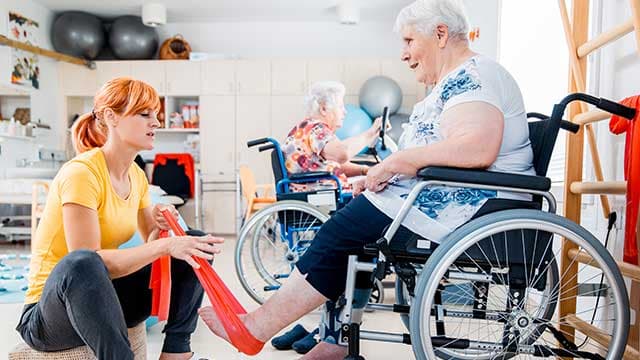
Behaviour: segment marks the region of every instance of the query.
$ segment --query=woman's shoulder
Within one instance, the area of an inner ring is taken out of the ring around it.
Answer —
[[[98,149],[93,149],[77,155],[77,156],[66,162],[61,168],[56,177],[63,178],[75,177],[78,176],[83,177],[92,176],[98,178],[100,173],[100,161]]]

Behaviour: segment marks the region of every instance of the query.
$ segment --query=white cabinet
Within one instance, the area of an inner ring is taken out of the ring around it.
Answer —
[[[131,61],[131,74],[133,78],[143,81],[155,88],[160,95],[164,95],[166,93],[165,84],[165,70],[164,61],[160,60],[141,60],[139,61]]]
[[[365,81],[374,76],[381,74],[380,60],[370,59],[351,59],[344,62],[344,80],[347,95],[358,95],[361,88]]]
[[[335,59],[317,60],[309,60],[307,63],[307,76],[309,85],[319,81],[335,81],[344,82],[344,66],[343,61]]]
[[[271,96],[271,136],[280,142],[283,142],[292,128],[304,119],[304,104],[303,106],[304,96]]]
[[[415,74],[414,72],[410,70],[406,62],[404,62],[399,59],[389,59],[381,61],[381,74],[395,80],[399,85],[402,91],[402,94],[408,96],[415,95],[417,90]]]
[[[248,165],[255,174],[257,183],[262,183],[273,182],[269,152],[259,152],[257,147],[248,148],[246,143],[250,140],[271,136],[270,105],[270,96],[255,96],[246,95],[237,97],[236,126],[236,136],[237,166],[244,165]]]
[[[131,61],[96,61],[97,80],[97,84],[98,88],[102,87],[106,82],[112,79],[119,77],[132,77],[131,68]]]
[[[201,93],[204,95],[233,95],[236,91],[236,68],[234,60],[210,60],[202,62],[201,68],[202,74],[202,80]]]
[[[201,167],[203,175],[209,179],[224,181],[233,181],[235,178],[235,154],[236,144],[235,127],[236,113],[235,104],[236,100],[234,96],[201,96],[199,108],[200,120],[200,141]]]
[[[235,234],[237,230],[236,227],[236,193],[234,189],[229,188],[229,185],[223,184],[213,191],[203,193],[203,231],[218,234]]]
[[[94,96],[97,91],[97,71],[88,68],[84,66],[63,62],[59,62],[58,70],[59,74],[59,78],[63,94],[67,96]]]
[[[239,60],[236,64],[237,93],[241,95],[269,95],[271,91],[271,71],[270,62],[266,60]]]
[[[271,66],[272,83],[271,92],[272,95],[304,95],[307,87],[307,79],[306,62],[302,59],[295,59],[293,60],[276,60],[272,61]]]
[[[166,95],[199,95],[201,86],[201,69],[200,62],[196,62],[184,60],[174,60],[170,61],[165,61]]]

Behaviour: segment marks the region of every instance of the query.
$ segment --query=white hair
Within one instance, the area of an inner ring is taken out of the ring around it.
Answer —
[[[322,81],[312,84],[310,87],[305,98],[305,113],[307,117],[314,117],[319,115],[321,106],[324,106],[332,110],[336,108],[338,101],[344,97],[346,92],[345,86],[342,83],[334,81]]]
[[[447,25],[450,37],[464,40],[468,39],[469,25],[464,5],[461,0],[417,0],[401,10],[396,19],[394,31],[399,33],[405,26],[414,26],[416,31],[420,32],[425,35],[432,35],[437,25],[442,24]]]

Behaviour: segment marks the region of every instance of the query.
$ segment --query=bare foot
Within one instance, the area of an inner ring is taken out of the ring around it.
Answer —
[[[322,341],[318,344],[310,351],[299,360],[330,360],[343,359],[348,353],[348,349],[346,346],[342,346]]]
[[[203,307],[198,310],[199,315],[208,327],[214,334],[230,343],[230,341],[222,324],[219,320],[214,310],[211,306],[206,306],[208,307]],[[240,315],[239,317],[242,319],[247,315]]]

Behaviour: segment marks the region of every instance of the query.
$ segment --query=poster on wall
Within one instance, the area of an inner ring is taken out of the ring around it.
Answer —
[[[38,64],[38,55],[33,53],[17,49],[12,49],[11,54],[11,83],[27,87],[38,89],[39,87],[40,70]],[[37,40],[36,36],[39,26],[37,22],[14,12],[9,12],[9,23],[8,36],[10,39],[37,46]]]

